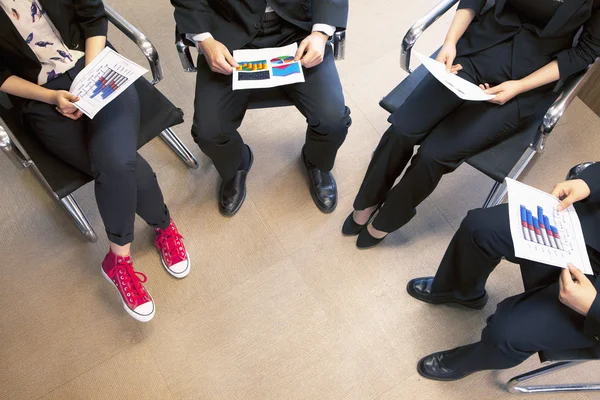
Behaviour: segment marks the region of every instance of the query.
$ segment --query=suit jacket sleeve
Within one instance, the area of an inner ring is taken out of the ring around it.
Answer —
[[[587,168],[578,174],[577,178],[584,180],[590,189],[590,196],[583,201],[589,202],[600,203],[600,161],[598,163],[591,165]]]
[[[586,335],[594,337],[598,341],[600,341],[600,295],[597,295],[585,319],[584,326],[584,332]]]
[[[108,29],[108,21],[102,0],[73,0],[77,20],[82,28],[85,39],[96,36],[106,36]]]
[[[207,0],[170,0],[175,9],[174,16],[177,26],[177,31],[182,34],[194,34],[207,32],[211,32],[212,25],[211,10]]]
[[[572,48],[564,50],[556,54],[555,57],[558,62],[561,80],[563,81],[570,76],[585,69],[597,59],[600,55],[600,4],[593,7],[591,18],[585,24],[582,32],[576,46]]]
[[[487,2],[487,0],[461,0],[458,5],[458,9],[470,9],[475,11],[476,15],[480,14],[482,11]]]
[[[348,12],[348,0],[314,0],[310,3],[312,4],[313,24],[317,24],[317,23],[329,25],[341,29],[345,29],[347,24]]]
[[[4,57],[1,47],[0,50],[0,88],[4,83],[12,74],[11,72],[5,64]]]

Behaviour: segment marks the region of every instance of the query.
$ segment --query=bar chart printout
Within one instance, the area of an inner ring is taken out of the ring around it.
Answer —
[[[132,84],[148,70],[120,55],[111,49],[106,47],[94,60],[79,73],[71,85],[70,92],[80,97],[80,100],[73,104],[91,119],[103,108]]]
[[[515,249],[516,257],[564,268],[571,263],[587,274],[593,275],[579,219],[573,205],[559,213],[556,208],[560,201],[551,195],[516,181],[506,178],[509,197],[509,214],[511,233]]]

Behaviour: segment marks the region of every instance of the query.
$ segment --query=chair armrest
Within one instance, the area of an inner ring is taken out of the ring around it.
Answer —
[[[456,4],[460,0],[443,0],[438,4],[423,17],[413,24],[403,38],[400,59],[400,67],[410,74],[413,71],[410,69],[411,53],[412,49],[416,42],[423,32]]]
[[[155,47],[145,35],[108,5],[104,4],[108,19],[112,24],[134,42],[135,42],[145,56],[148,61],[153,78],[151,82],[154,85],[163,79],[163,74],[158,53]]]
[[[32,163],[22,152],[8,134],[4,127],[1,125],[2,120],[0,118],[0,148],[15,166],[20,169],[29,167]]]
[[[344,60],[345,58],[346,34],[346,30],[345,29],[336,31],[330,41],[333,50],[334,58],[337,61]]]
[[[600,68],[600,59],[597,59],[596,62],[589,67],[586,72],[582,73],[577,77],[567,82],[563,88],[559,97],[548,110],[544,116],[539,132],[538,136],[532,145],[535,145],[540,152],[544,150],[545,145],[547,138],[553,130],[561,117],[583,87],[584,87],[591,77],[596,69]]]

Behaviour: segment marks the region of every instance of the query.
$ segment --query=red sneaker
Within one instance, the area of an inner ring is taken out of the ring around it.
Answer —
[[[155,305],[153,300],[142,284],[146,282],[147,278],[143,273],[137,272],[133,269],[133,264],[130,256],[119,256],[110,251],[104,259],[101,269],[103,276],[114,284],[120,295],[124,307],[128,314],[137,320],[143,322],[149,321],[154,317],[155,311]]]
[[[183,238],[179,233],[172,219],[169,226],[165,229],[155,228],[156,236],[155,244],[160,253],[163,266],[171,275],[177,278],[183,278],[189,274],[190,270],[190,259],[182,240]]]

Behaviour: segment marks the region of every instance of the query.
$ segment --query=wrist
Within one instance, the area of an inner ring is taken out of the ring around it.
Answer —
[[[315,35],[322,38],[323,40],[327,41],[329,39],[329,35],[326,33],[322,31],[312,31],[311,35]]]
[[[42,97],[40,100],[46,103],[53,105],[58,105],[59,90],[53,90],[44,88],[44,92],[42,93]]]
[[[456,46],[458,42],[458,38],[455,37],[455,36],[448,34],[445,39],[444,42],[444,46],[451,46],[456,47]]]

